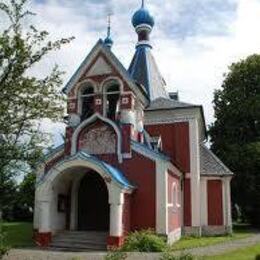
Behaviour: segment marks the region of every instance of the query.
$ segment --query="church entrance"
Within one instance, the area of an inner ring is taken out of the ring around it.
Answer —
[[[109,213],[108,192],[107,187],[102,177],[97,173],[93,171],[89,171],[86,175],[81,181],[79,188],[78,195],[78,231],[109,231]]]

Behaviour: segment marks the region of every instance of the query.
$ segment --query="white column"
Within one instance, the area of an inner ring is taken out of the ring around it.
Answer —
[[[201,225],[203,226],[207,226],[208,224],[208,208],[207,201],[208,203],[207,185],[207,179],[205,178],[201,178],[201,184],[200,182],[201,188]]]
[[[77,230],[78,224],[78,192],[81,180],[84,175],[85,174],[78,174],[79,176],[74,180],[71,191],[71,204],[70,221],[70,230]]]
[[[168,234],[168,182],[168,173],[164,163],[157,159],[156,164],[156,232],[159,234]]]
[[[110,204],[110,236],[117,237],[119,237],[123,235],[123,227],[122,223],[123,217],[123,204]]]
[[[191,119],[189,122],[190,156],[190,168],[191,190],[191,203],[192,223],[192,227],[199,227],[201,226],[200,221],[200,158],[199,137],[199,130],[198,121],[195,119]]]
[[[117,185],[112,182],[108,188],[109,192],[110,215],[110,236],[117,237],[119,237],[123,235],[123,212],[124,198],[124,194],[122,190]]]
[[[225,216],[226,222],[225,220],[225,225],[229,227],[232,227],[232,220],[231,203],[231,198],[230,183],[231,179],[232,178],[228,177],[224,179],[225,198],[226,205],[225,210]]]
[[[50,202],[48,201],[40,201],[39,204],[40,204],[39,213],[39,220],[40,218],[39,225],[39,232],[45,233],[43,232],[51,232],[50,219]]]

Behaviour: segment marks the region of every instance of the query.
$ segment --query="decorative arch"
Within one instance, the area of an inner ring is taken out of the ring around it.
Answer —
[[[94,96],[96,95],[97,89],[96,84],[91,80],[86,80],[79,83],[77,90],[78,108],[77,107],[78,114],[82,115],[81,116],[82,121],[83,120],[91,116],[94,112]]]
[[[108,86],[111,81],[111,83],[114,82],[118,84],[120,89],[120,93],[123,93],[124,91],[124,86],[123,82],[119,77],[111,76],[109,77],[108,77],[101,82],[101,88],[103,95],[105,92],[106,86]]]
[[[121,179],[125,177],[119,176],[118,171],[113,177],[110,172],[111,167],[107,165],[96,159],[92,156],[80,152],[75,155],[58,163],[44,175],[43,175],[41,179],[36,182],[36,188],[40,194],[44,197],[44,196],[48,196],[51,192],[52,186],[56,178],[57,178],[67,170],[80,167],[89,169],[93,170],[99,174],[105,181],[109,193],[113,198],[112,193],[116,190],[120,190],[126,192],[130,192],[135,188],[128,183],[126,183],[126,179]],[[113,186],[113,189],[110,187]]]
[[[89,118],[80,124],[76,129],[73,134],[72,139],[71,155],[73,155],[77,153],[77,143],[78,137],[81,131],[87,126],[98,120],[100,120],[110,125],[114,130],[116,134],[117,138],[117,152],[118,160],[121,164],[122,160],[122,150],[121,152],[122,146],[122,136],[120,131],[117,125],[111,120],[102,116],[98,113],[95,113]]]
[[[103,115],[113,120],[117,120],[118,119],[120,103],[120,97],[123,91],[123,84],[121,80],[119,78],[115,77],[109,77],[103,81],[101,86],[103,94],[103,101],[104,99],[103,106]]]

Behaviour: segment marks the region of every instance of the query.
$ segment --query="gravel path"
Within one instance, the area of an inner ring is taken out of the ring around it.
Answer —
[[[98,253],[82,253],[60,252],[56,252],[43,250],[33,249],[32,250],[26,249],[13,249],[9,252],[8,256],[4,257],[4,260],[104,260],[106,253],[102,252]],[[218,244],[205,247],[200,247],[182,251],[182,253],[189,253],[196,256],[204,256],[217,255],[250,246],[260,243],[260,234],[256,234],[244,239],[234,240],[223,243]],[[153,253],[149,254],[131,253],[127,259],[132,260],[138,259],[139,260],[160,260],[160,254]],[[180,254],[181,252],[179,251],[174,254]]]
[[[228,252],[247,247],[257,245],[255,244],[260,244],[260,234],[256,234],[247,238],[241,239],[233,240],[226,242],[204,247],[200,247],[187,250],[183,251],[198,256],[204,256],[217,255]]]

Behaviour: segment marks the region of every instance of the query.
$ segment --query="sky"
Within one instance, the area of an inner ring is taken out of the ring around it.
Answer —
[[[214,122],[214,112],[212,103],[214,90],[220,88],[223,80],[223,74],[228,72],[228,67],[232,62],[236,62],[254,53],[260,53],[260,0],[146,0],[145,5],[155,17],[155,26],[151,35],[151,39],[154,55],[160,70],[167,83],[167,91],[178,91],[181,101],[203,105],[207,124]],[[37,14],[34,20],[38,27],[49,31],[52,39],[75,36],[75,40],[60,51],[48,56],[35,70],[40,75],[47,73],[52,66],[57,63],[67,73],[63,76],[65,84],[97,41],[98,39],[106,36],[107,15],[112,12],[112,37],[114,41],[113,51],[127,69],[134,54],[137,37],[131,24],[131,18],[133,14],[141,5],[141,0],[131,0],[125,1],[111,0],[31,0],[28,7]],[[47,121],[44,125],[48,131],[55,133],[55,142],[59,143],[61,139],[57,133],[63,131],[63,125],[54,125]]]

